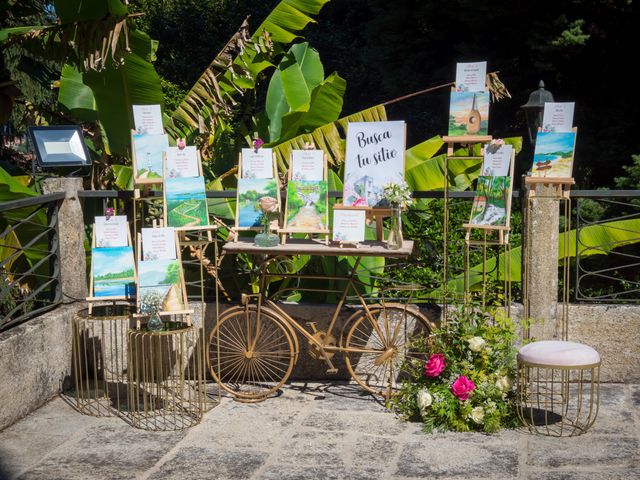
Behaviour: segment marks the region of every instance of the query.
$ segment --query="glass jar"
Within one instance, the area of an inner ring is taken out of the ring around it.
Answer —
[[[402,207],[395,205],[391,205],[391,215],[389,225],[388,235],[387,242],[387,248],[393,250],[397,250],[401,248],[403,243],[402,228],[402,221],[401,217],[402,213]]]

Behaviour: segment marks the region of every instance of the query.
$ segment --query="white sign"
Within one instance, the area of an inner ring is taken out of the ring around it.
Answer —
[[[137,133],[157,134],[159,135],[164,133],[161,110],[160,105],[133,105],[134,127]]]
[[[166,227],[162,228],[142,228],[142,239],[143,261],[154,260],[171,260],[177,258],[175,230],[173,227]]]
[[[338,242],[364,242],[365,236],[366,210],[352,209],[334,209],[333,216],[333,231],[332,240]]]
[[[359,122],[349,123],[347,129],[346,152],[343,194],[343,205],[348,206],[377,206],[383,199],[384,186],[390,183],[397,183],[404,180],[405,126],[404,121],[390,121],[386,122]]]
[[[261,148],[257,150],[248,148],[242,148],[242,167],[241,178],[268,179],[274,178],[273,165],[272,149],[268,148]]]
[[[128,237],[127,233],[128,229],[127,218],[125,215],[113,216],[108,217],[102,216],[95,216],[95,247],[121,247],[128,246]]]
[[[198,165],[198,161],[197,150],[195,146],[187,146],[182,149],[175,147],[168,147],[166,153],[166,176],[169,178],[192,177],[200,176]]]
[[[479,92],[486,90],[486,79],[487,61],[483,62],[463,63],[458,63],[456,69],[456,90],[460,91]]]
[[[481,175],[484,176],[510,176],[510,167],[513,150],[513,146],[506,144],[501,145],[489,144],[484,146],[484,156]]]
[[[321,150],[293,150],[292,153],[291,175],[292,180],[324,180],[324,152]]]
[[[574,102],[559,103],[549,102],[544,104],[544,109],[542,127],[542,132],[571,132],[573,127],[573,120],[575,104]]]

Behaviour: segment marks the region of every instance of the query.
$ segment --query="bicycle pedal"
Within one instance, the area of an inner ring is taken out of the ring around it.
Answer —
[[[326,371],[327,374],[333,375],[338,373],[338,368],[328,368]]]

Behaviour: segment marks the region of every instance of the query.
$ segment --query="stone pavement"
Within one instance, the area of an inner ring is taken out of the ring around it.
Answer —
[[[571,480],[640,478],[640,385],[603,384],[600,413],[590,432],[580,437],[559,439],[535,436],[519,431],[508,431],[495,435],[449,433],[424,435],[417,424],[403,422],[356,386],[346,383],[304,383],[296,382],[283,389],[280,395],[259,404],[241,404],[227,398],[206,414],[201,424],[186,431],[156,433],[137,430],[118,418],[93,418],[76,413],[62,398],[57,398],[23,420],[0,432],[0,478],[39,479],[303,479],[441,478],[446,479],[566,479]]]

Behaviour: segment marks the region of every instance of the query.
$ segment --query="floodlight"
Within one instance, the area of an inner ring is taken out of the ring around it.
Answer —
[[[29,132],[34,148],[36,154],[37,162],[40,168],[75,167],[87,167],[91,166],[92,162],[89,152],[84,142],[82,133],[81,126],[77,125],[57,125],[55,126],[47,126],[29,127]]]

